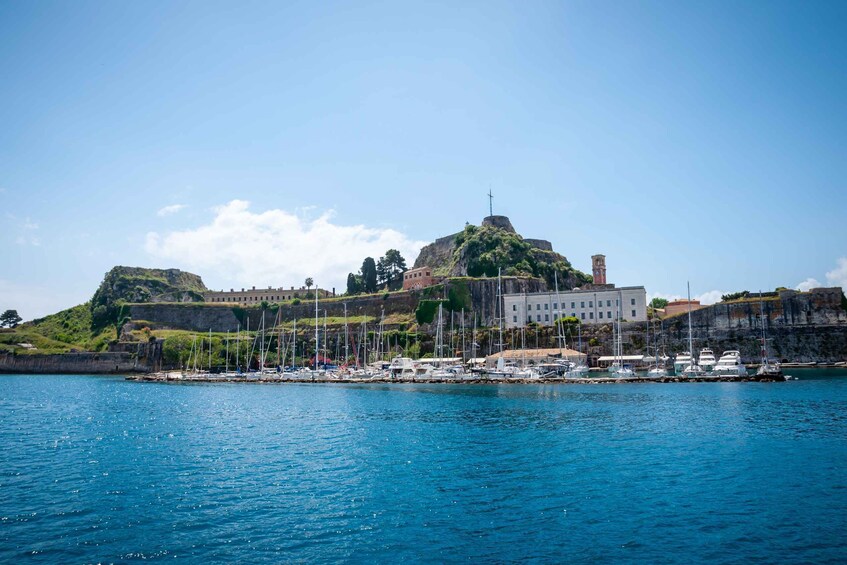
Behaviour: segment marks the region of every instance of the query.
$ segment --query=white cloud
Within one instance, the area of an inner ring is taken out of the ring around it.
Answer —
[[[819,288],[823,286],[817,279],[810,277],[800,283],[796,286],[796,290],[803,292],[806,292],[813,288]]]
[[[826,273],[826,278],[829,285],[836,286],[840,286],[843,290],[847,290],[847,257],[842,257],[837,260],[837,265],[835,269]]]
[[[175,204],[173,205],[165,206],[157,211],[157,216],[162,217],[174,214],[187,207],[186,205],[182,204]]]
[[[376,259],[392,248],[399,250],[410,266],[425,242],[413,241],[394,229],[372,228],[361,225],[340,225],[333,222],[333,214],[330,210],[311,220],[281,209],[273,209],[256,213],[250,211],[248,201],[234,200],[214,209],[215,217],[206,225],[193,229],[162,234],[154,232],[147,233],[145,249],[155,260],[166,260],[210,279],[240,286],[301,286],[306,277],[313,277],[318,287],[345,291],[347,272],[357,272],[364,258],[370,256]]]
[[[727,294],[725,291],[717,290],[713,290],[701,294],[694,297],[694,299],[699,301],[701,304],[706,305],[715,304],[721,300],[722,295]]]

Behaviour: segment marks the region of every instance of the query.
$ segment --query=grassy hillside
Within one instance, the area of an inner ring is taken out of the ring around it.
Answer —
[[[113,327],[94,332],[91,327],[91,314],[89,302],[74,307],[21,325],[11,330],[0,332],[0,351],[20,353],[63,353],[73,349],[98,351],[106,349],[109,340],[116,338]],[[36,349],[31,349],[20,346],[21,343],[31,344]]]

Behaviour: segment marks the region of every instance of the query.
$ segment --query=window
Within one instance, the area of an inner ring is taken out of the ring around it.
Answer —
[[[593,313],[594,312],[589,312],[589,318],[592,319],[594,318]]]
[[[611,306],[611,300],[607,300],[606,302],[606,306],[609,307]]]
[[[589,301],[589,308],[593,307],[593,301]]]
[[[515,322],[516,324],[517,320],[517,316],[513,316],[513,322]]]
[[[581,313],[581,319],[584,320],[585,320],[585,313],[583,313],[585,312]]]
[[[636,316],[636,310],[632,310],[631,313],[632,311],[632,317],[635,318]]]
[[[536,309],[537,311],[541,309],[541,305],[540,304],[536,304]]]
[[[581,308],[585,308],[585,302],[583,301],[581,301]]]
[[[547,310],[549,309],[549,304],[545,303],[544,305],[544,309]]]
[[[607,317],[610,319],[612,319],[612,315],[611,311],[608,311],[607,313]]]
[[[603,313],[601,310],[598,314],[598,318],[601,319],[603,319]]]
[[[513,304],[513,311],[516,311],[516,306],[517,305]]]
[[[548,321],[549,323],[549,314],[545,314],[545,321]]]
[[[633,305],[634,306],[636,302],[634,298],[632,298],[631,301],[631,305]]]
[[[541,320],[541,315],[539,314],[537,314],[536,321],[540,322]]]
[[[571,309],[575,309],[575,302],[571,302]]]
[[[617,306],[621,305],[619,303],[619,299],[616,299],[615,301],[615,305]]]
[[[558,309],[558,305],[557,303],[553,303],[553,308],[554,310]]]

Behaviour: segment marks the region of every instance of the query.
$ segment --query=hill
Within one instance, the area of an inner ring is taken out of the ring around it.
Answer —
[[[566,257],[554,251],[549,241],[524,238],[514,230],[509,219],[503,216],[489,216],[484,219],[481,226],[467,225],[463,231],[439,239],[423,248],[414,264],[415,268],[426,266],[432,267],[434,275],[445,277],[490,277],[497,276],[499,268],[504,276],[522,276],[535,277],[544,280],[549,289],[554,287],[554,273],[561,289],[571,289],[592,282],[592,277],[572,267]]]
[[[121,315],[119,305],[126,302],[139,303],[174,302],[203,302],[203,293],[208,290],[198,275],[175,269],[157,269],[117,266],[110,270],[93,296],[90,304],[93,330],[114,323]]]

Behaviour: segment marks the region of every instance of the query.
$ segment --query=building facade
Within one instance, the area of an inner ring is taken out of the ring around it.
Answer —
[[[433,285],[436,281],[431,274],[431,268],[427,266],[407,270],[403,273],[403,290],[411,290],[423,288]]]
[[[689,312],[699,310],[702,306],[699,300],[690,300],[680,299],[668,303],[663,310],[662,318],[665,318]]]
[[[628,287],[578,290],[554,292],[547,292],[527,294],[507,294],[503,295],[504,309],[504,323],[507,328],[520,327],[529,322],[545,325],[553,325],[557,317],[575,317],[585,324],[609,323],[618,319],[629,321],[647,321],[647,306],[646,291],[643,286]]]
[[[264,301],[274,303],[296,298],[305,299],[307,294],[313,297],[316,292],[319,298],[325,298],[334,296],[334,288],[331,293],[323,289],[301,287],[297,289],[293,286],[289,289],[268,287],[267,289],[258,289],[254,286],[251,290],[242,288],[239,292],[233,289],[229,291],[211,291],[204,293],[204,301],[210,303],[226,303],[244,305],[259,304]]]

